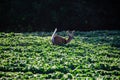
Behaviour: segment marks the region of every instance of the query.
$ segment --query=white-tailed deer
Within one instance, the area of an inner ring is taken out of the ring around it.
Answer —
[[[73,35],[74,31],[70,31],[72,32],[68,31],[66,32],[68,36],[68,39],[66,39],[58,35],[56,35],[57,28],[56,27],[52,35],[51,39],[53,44],[56,45],[60,45],[69,43],[73,38]]]

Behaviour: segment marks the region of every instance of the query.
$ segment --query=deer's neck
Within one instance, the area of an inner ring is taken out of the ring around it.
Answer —
[[[69,37],[66,41],[68,43],[74,38],[70,36]]]

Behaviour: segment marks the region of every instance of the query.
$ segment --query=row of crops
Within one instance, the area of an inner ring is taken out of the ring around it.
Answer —
[[[9,80],[18,79],[64,79],[62,80],[69,79],[83,79],[94,80],[98,79],[109,80],[119,80],[120,78],[120,31],[99,31],[81,32],[77,31],[75,32],[75,36],[74,38],[69,44],[60,46],[54,45],[52,45],[51,40],[50,42],[52,32],[43,32],[23,33],[7,33],[1,32],[0,35],[0,80],[11,79]],[[67,37],[64,31],[62,32],[58,32],[58,34]]]

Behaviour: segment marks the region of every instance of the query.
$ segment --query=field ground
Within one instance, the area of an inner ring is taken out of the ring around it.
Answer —
[[[29,80],[37,79],[41,80],[42,79],[76,79],[81,80],[79,79],[85,80],[83,79],[94,80],[98,79],[109,80],[120,80],[120,31],[110,31],[104,30],[106,31],[97,31],[81,32],[77,31],[75,32],[75,36],[74,38],[69,44],[60,46],[54,45],[53,46],[50,40],[52,32],[43,32],[23,33],[7,33],[1,32],[0,35],[0,79],[2,80],[11,79],[9,80],[22,79],[20,80],[27,79],[31,79]],[[66,37],[64,30],[63,32],[58,32],[58,35],[59,34]]]

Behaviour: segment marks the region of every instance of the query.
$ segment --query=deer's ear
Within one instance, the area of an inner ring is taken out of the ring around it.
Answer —
[[[71,32],[74,33],[76,31],[74,30]]]
[[[67,30],[66,33],[69,33],[69,30]]]

